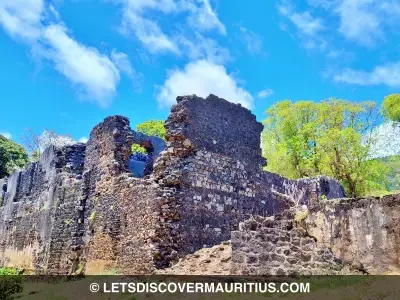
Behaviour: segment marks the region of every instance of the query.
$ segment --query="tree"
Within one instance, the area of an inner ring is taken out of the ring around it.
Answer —
[[[395,122],[400,122],[400,94],[391,94],[384,98],[384,100],[382,106],[384,116],[388,119]]]
[[[27,152],[24,148],[11,140],[1,135],[0,136],[0,178],[10,175],[16,168],[21,168],[29,161]]]
[[[335,178],[343,184],[348,194],[353,197],[364,195],[375,190],[384,190],[386,186],[386,175],[389,171],[380,161],[370,159],[370,149],[374,142],[371,131],[379,115],[374,102],[353,103],[348,101],[332,99],[318,103],[307,101],[301,101],[293,103],[288,100],[277,103],[267,110],[268,116],[264,122],[265,128],[262,137],[263,155],[267,158],[268,164],[266,169],[290,178],[299,178],[324,174]]]
[[[136,130],[150,136],[157,136],[165,140],[166,129],[165,129],[163,120],[151,120],[147,121],[137,125]]]
[[[22,137],[23,142],[25,146],[31,154],[31,160],[35,161],[39,160],[44,150],[51,145],[58,147],[62,147],[64,146],[76,144],[77,142],[73,140],[70,135],[57,135],[54,131],[44,130],[42,134],[40,135],[37,134],[30,129],[26,129],[25,133]]]

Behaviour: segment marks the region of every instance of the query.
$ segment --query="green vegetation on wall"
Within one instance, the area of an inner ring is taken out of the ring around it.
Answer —
[[[28,154],[23,147],[12,141],[12,140],[0,135],[0,178],[7,176],[11,174],[13,170],[24,167],[29,160]]]
[[[131,148],[131,152],[134,153],[138,153],[147,154],[147,153],[146,149],[138,144],[132,144]]]
[[[141,132],[147,135],[152,136],[157,136],[165,140],[166,128],[165,130],[164,123],[166,123],[162,120],[150,120],[148,121],[147,121],[137,125],[136,130],[136,131]]]
[[[266,111],[267,117],[264,121],[265,128],[262,135],[262,142],[263,154],[268,160],[267,170],[291,178],[301,178],[324,174],[337,179],[344,185],[348,196],[356,197],[370,194],[377,190],[382,191],[387,190],[387,175],[391,170],[378,160],[371,160],[369,156],[370,148],[373,142],[372,137],[368,138],[368,134],[379,116],[379,113],[374,102],[353,102],[336,99],[331,99],[318,103],[307,101],[299,101],[294,103],[288,100],[279,102],[271,107]]]

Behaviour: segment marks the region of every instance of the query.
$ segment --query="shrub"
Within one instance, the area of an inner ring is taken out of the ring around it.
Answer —
[[[10,268],[4,267],[6,268],[0,268],[0,299],[6,300],[11,299],[12,299],[12,295],[17,293],[21,293],[23,289],[22,279],[23,279],[21,274],[22,272],[14,268]]]
[[[382,105],[383,113],[386,118],[395,122],[400,122],[400,94],[392,94],[385,97]]]
[[[146,149],[138,144],[132,144],[131,148],[131,152],[134,153],[138,153],[147,154],[147,153]]]

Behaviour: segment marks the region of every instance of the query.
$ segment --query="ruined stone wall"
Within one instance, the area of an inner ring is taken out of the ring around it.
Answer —
[[[316,238],[317,244],[322,247],[330,247],[335,255],[344,259],[352,262],[371,274],[400,273],[400,194],[378,198],[356,199],[342,199],[330,201],[323,201],[311,208],[308,217],[305,221],[306,228],[309,233]]]
[[[231,274],[238,275],[324,275],[347,274],[354,274],[361,273],[352,269],[351,265],[336,257],[328,247],[318,247],[314,237],[309,235],[307,231],[301,227],[290,212],[287,211],[275,216],[263,218],[259,217],[254,218],[241,223],[238,230],[232,232],[232,253]]]
[[[157,267],[167,267],[178,256],[183,256],[204,247],[212,246],[230,238],[231,231],[236,230],[239,222],[245,220],[254,215],[267,216],[280,212],[294,203],[307,204],[311,201],[316,201],[324,195],[328,198],[344,196],[343,188],[335,181],[326,177],[300,180],[288,180],[275,174],[261,171],[266,161],[261,157],[260,136],[263,127],[249,110],[220,98],[211,95],[205,99],[194,96],[178,97],[178,103],[173,107],[166,123],[167,148],[156,162],[154,168],[156,181],[160,188],[158,192],[157,209],[159,227],[156,231],[157,246],[156,263]]]
[[[67,227],[68,219],[74,217],[76,213],[75,207],[79,194],[74,188],[79,191],[81,187],[80,175],[82,171],[85,146],[78,144],[61,150],[50,147],[44,152],[40,161],[29,165],[25,170],[13,173],[8,182],[8,190],[0,211],[1,220],[0,224],[1,264],[23,268],[30,270],[34,269],[38,272],[51,270],[55,272],[69,272],[72,263],[73,247],[80,242],[73,235],[77,232],[76,228]]]
[[[149,137],[132,132],[127,118],[119,116],[108,117],[93,129],[86,145],[80,144],[60,149],[50,148],[39,162],[31,165],[26,169],[11,176],[7,196],[0,213],[1,218],[0,233],[2,264],[7,264],[10,259],[9,253],[28,256],[29,268],[54,273],[71,273],[83,271],[87,274],[102,274],[111,269],[117,269],[126,274],[152,273],[154,268],[168,267],[180,257],[204,247],[215,245],[230,238],[231,232],[237,230],[239,223],[253,216],[272,216],[294,205],[313,205],[323,199],[344,197],[343,188],[335,181],[324,176],[312,179],[290,180],[262,170],[266,161],[261,157],[260,140],[262,126],[248,109],[211,95],[206,100],[195,96],[179,97],[166,123],[167,135],[167,148],[160,153],[154,165],[154,172],[143,178],[133,178],[129,170],[129,157],[131,145]]]

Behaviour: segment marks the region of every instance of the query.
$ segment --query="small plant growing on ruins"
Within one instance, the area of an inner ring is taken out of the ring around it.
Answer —
[[[326,195],[322,195],[321,198],[321,200],[326,201],[327,200],[327,196]]]
[[[96,212],[94,211],[92,211],[91,216],[90,214],[89,219],[90,223],[93,223],[96,217]]]
[[[138,153],[147,154],[147,150],[143,147],[138,144],[134,143],[136,144],[132,144],[131,148],[131,152],[134,153]]]
[[[79,275],[83,274],[83,270],[84,268],[82,263],[80,263],[79,262],[78,267],[75,273],[77,274],[75,275]]]
[[[72,221],[71,219],[67,219],[64,221],[66,225],[70,225]]]

